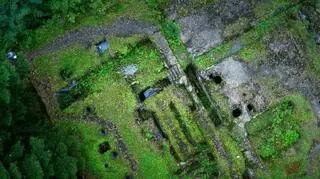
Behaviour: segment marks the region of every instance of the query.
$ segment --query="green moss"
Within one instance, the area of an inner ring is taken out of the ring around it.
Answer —
[[[229,152],[231,156],[232,164],[232,171],[240,175],[243,174],[244,171],[246,166],[245,165],[245,159],[243,155],[242,154],[240,146],[237,143],[231,136],[229,133],[227,128],[222,127],[217,130],[217,134],[218,136],[221,140],[225,148],[225,150]]]
[[[181,41],[180,36],[180,28],[178,24],[176,22],[168,20],[161,24],[161,29],[168,42],[171,49],[178,60],[178,61],[182,68],[185,68],[188,64],[190,62],[189,59],[189,55],[185,47]]]
[[[243,33],[246,28],[250,27],[249,21],[250,20],[244,17],[240,17],[238,20],[233,23],[227,25],[224,30],[223,33],[223,37],[226,38],[230,38]]]
[[[207,53],[201,56],[197,57],[196,56],[195,62],[197,66],[201,69],[205,69],[208,68],[213,65],[218,63],[222,59],[228,56],[232,45],[230,44],[232,43],[224,43],[216,47]]]
[[[63,87],[68,83],[70,79],[77,78],[79,77],[89,69],[94,67],[101,63],[96,52],[94,48],[87,50],[78,45],[74,46],[70,47],[51,54],[49,54],[37,57],[34,61],[35,73],[38,79],[50,79],[51,84],[54,90],[57,90]],[[63,80],[60,74],[63,69],[67,69],[71,74],[67,80]]]
[[[207,85],[211,95],[213,99],[215,99],[217,106],[219,106],[222,117],[225,120],[222,122],[231,122],[232,117],[231,112],[231,110],[229,106],[228,99],[224,94],[217,92],[217,86],[214,84],[210,82],[205,85]]]
[[[252,46],[251,46],[244,48],[236,54],[236,56],[247,62],[253,62],[259,57],[265,57],[267,53],[266,50],[266,49],[262,43],[257,43],[256,45]]]
[[[276,105],[268,110],[262,114],[257,118],[249,122],[248,127],[248,132],[254,144],[257,145],[258,152],[263,158],[274,157],[280,155],[280,152],[290,147],[300,138],[302,134],[301,125],[302,122],[314,119],[314,117],[312,113],[310,104],[301,96],[289,96],[284,98],[282,102]]]
[[[193,105],[192,104],[191,98],[190,100],[186,91],[178,88],[172,88],[167,92],[169,93],[167,97],[172,100],[172,102],[176,105],[179,112],[181,113],[182,119],[191,133],[192,137],[196,142],[196,143],[200,143],[203,141],[203,137],[202,134],[197,125],[192,111],[191,111],[189,106]],[[187,102],[189,103],[185,104],[187,100]],[[188,107],[186,106],[187,104],[188,106]]]
[[[82,155],[86,158],[86,167],[94,176],[104,178],[123,178],[129,170],[128,166],[128,162],[121,157],[112,161],[110,157],[111,155],[111,151],[118,150],[116,144],[116,140],[109,134],[105,136],[100,135],[99,132],[101,128],[98,126],[83,122],[79,121],[58,121],[58,120],[54,122],[56,126],[64,129],[70,133],[80,137],[82,142],[81,151]],[[110,151],[103,154],[99,154],[99,144],[106,141],[110,143],[111,147]],[[105,164],[108,164],[108,168],[105,168]]]
[[[273,16],[283,12],[289,7],[297,2],[290,0],[266,0],[268,1],[259,2],[254,9],[255,16],[259,19],[264,19],[273,17]]]
[[[137,104],[135,96],[132,92],[130,86],[119,71],[121,67],[131,64],[136,64],[138,68],[138,72],[135,77],[142,87],[151,86],[159,80],[167,76],[167,74],[163,67],[163,62],[158,51],[148,42],[145,44],[136,45],[136,39],[140,39],[140,37],[134,37],[130,38],[110,38],[111,48],[101,58],[105,60],[105,63],[83,76],[84,72],[92,67],[83,67],[83,70],[75,71],[73,78],[76,74],[82,76],[78,78],[79,89],[85,89],[86,97],[80,99],[63,111],[63,114],[74,116],[82,116],[84,109],[88,106],[92,106],[98,116],[104,119],[112,120],[119,129],[124,141],[128,147],[129,152],[133,157],[137,159],[139,166],[139,170],[138,177],[146,178],[150,177],[155,178],[168,178],[172,176],[177,167],[173,158],[170,153],[169,148],[157,149],[151,142],[146,140],[142,135],[139,127],[135,122],[134,112]],[[49,79],[50,83],[57,84],[55,88],[63,87],[67,83],[58,77],[59,73],[60,65],[46,56],[41,56],[35,69],[42,71],[39,73],[40,79],[43,78]],[[70,61],[76,60],[70,51],[65,51],[63,60]],[[107,54],[113,52],[123,54],[116,58],[109,58]],[[55,69],[45,74],[46,70],[37,68],[42,68],[46,63],[51,65],[51,69],[46,67],[48,70]],[[88,51],[78,48],[76,53],[88,53]],[[93,56],[97,60],[98,56],[94,48],[92,51]],[[97,167],[93,163],[93,169]],[[119,176],[111,178],[123,178]],[[83,62],[77,61],[78,65]],[[93,146],[84,145],[89,148]],[[119,175],[118,172],[113,175]]]
[[[260,170],[257,171],[257,175],[262,177],[273,178],[284,178],[291,177],[289,178],[305,177],[308,169],[308,155],[312,144],[314,140],[320,140],[320,133],[317,127],[317,121],[315,116],[312,111],[312,108],[310,104],[305,98],[300,95],[294,95],[283,98],[291,101],[294,103],[294,107],[293,114],[287,119],[292,120],[299,121],[299,131],[300,137],[297,143],[296,143],[291,147],[287,150],[281,153],[279,157],[275,158],[270,161],[265,161],[270,171],[267,172]],[[297,165],[297,170],[289,173],[291,165]],[[317,174],[314,176],[318,176]]]
[[[288,22],[290,29],[291,33],[296,34],[297,34],[300,40],[304,45],[304,49],[306,57],[312,63],[309,63],[309,71],[317,76],[320,76],[320,57],[319,48],[316,43],[315,40],[314,34],[313,34],[308,31],[308,27],[301,21],[296,20],[292,20]]]
[[[195,123],[191,117],[191,113],[188,109],[188,107],[183,105],[179,98],[177,98],[173,90],[178,90],[171,87],[168,87],[163,91],[159,94],[146,100],[145,103],[148,109],[150,109],[155,112],[160,122],[164,127],[165,130],[168,135],[170,141],[178,155],[182,160],[186,160],[188,156],[194,152],[194,149],[189,142],[186,135],[178,122],[174,113],[170,108],[170,102],[172,102],[176,105],[177,109],[181,115],[181,117],[188,130],[190,131],[191,136],[194,140],[198,142],[202,140],[201,134]],[[187,145],[185,149],[187,153],[180,151],[178,140],[172,133],[172,128],[170,127],[170,123],[174,123],[174,128],[178,133],[180,140]]]
[[[279,155],[281,151],[286,149],[291,146],[297,141],[301,134],[299,130],[299,121],[293,117],[293,111],[296,107],[292,101],[288,99],[284,99],[281,103],[270,109],[261,115],[260,117],[249,122],[248,127],[248,132],[251,137],[253,141],[257,146],[259,155],[260,155],[264,158],[275,157]]]
[[[108,58],[108,55],[118,56],[122,56],[123,57],[129,54],[132,50],[134,48],[138,45],[139,41],[141,41],[144,39],[146,39],[146,37],[142,35],[134,35],[130,37],[118,37],[114,36],[107,38],[109,45],[108,53],[104,53],[104,58]]]

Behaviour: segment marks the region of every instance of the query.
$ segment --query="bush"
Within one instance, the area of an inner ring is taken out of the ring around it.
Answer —
[[[73,73],[71,69],[69,68],[65,68],[61,70],[59,74],[60,74],[60,77],[64,80],[65,80],[69,79],[72,75]]]
[[[65,93],[58,96],[58,102],[60,106],[61,109],[64,109],[71,105],[76,99],[75,98],[71,93]]]

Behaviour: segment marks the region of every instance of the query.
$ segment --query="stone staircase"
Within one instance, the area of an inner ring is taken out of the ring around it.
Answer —
[[[183,73],[180,68],[180,66],[176,64],[177,65],[174,65],[170,67],[169,66],[168,72],[169,76],[168,77],[170,81],[170,82],[175,83],[177,83],[180,79],[183,74],[181,73]]]

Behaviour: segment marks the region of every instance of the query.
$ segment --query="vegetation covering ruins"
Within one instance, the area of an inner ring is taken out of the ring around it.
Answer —
[[[0,4],[0,132],[0,178],[204,178],[320,178],[320,71],[320,0],[269,0],[261,1],[239,0],[105,0],[86,1],[75,0],[2,0]]]

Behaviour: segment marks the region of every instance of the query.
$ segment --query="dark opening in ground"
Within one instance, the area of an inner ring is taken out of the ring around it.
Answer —
[[[99,133],[101,134],[99,135],[107,135],[107,131],[105,129],[101,129]]]
[[[110,166],[107,164],[105,164],[104,167],[107,168]]]
[[[110,144],[106,141],[107,142],[104,142],[100,144],[99,145],[99,153],[102,154],[106,152],[111,149],[111,148]]]
[[[214,161],[214,157],[212,153],[210,152],[206,154],[208,155],[207,156],[210,161]]]
[[[248,104],[247,107],[248,110],[250,111],[254,110],[254,106],[252,104]]]
[[[221,84],[222,82],[222,77],[218,75],[215,75],[211,74],[210,77],[216,84]]]
[[[137,109],[138,117],[139,115],[139,120],[144,121],[148,120],[153,117],[152,111],[148,110],[144,107],[141,107]]]
[[[85,108],[85,113],[90,114],[94,112],[92,111],[94,111],[92,107],[88,106]]]
[[[127,174],[125,177],[125,179],[133,179],[133,175],[131,174]]]
[[[117,151],[112,151],[111,154],[111,159],[116,159],[118,156],[119,155]]]
[[[242,113],[242,111],[238,108],[237,108],[233,110],[232,113],[233,117],[239,117]]]
[[[294,108],[294,103],[292,101],[288,101],[288,107],[292,108],[293,106]]]

